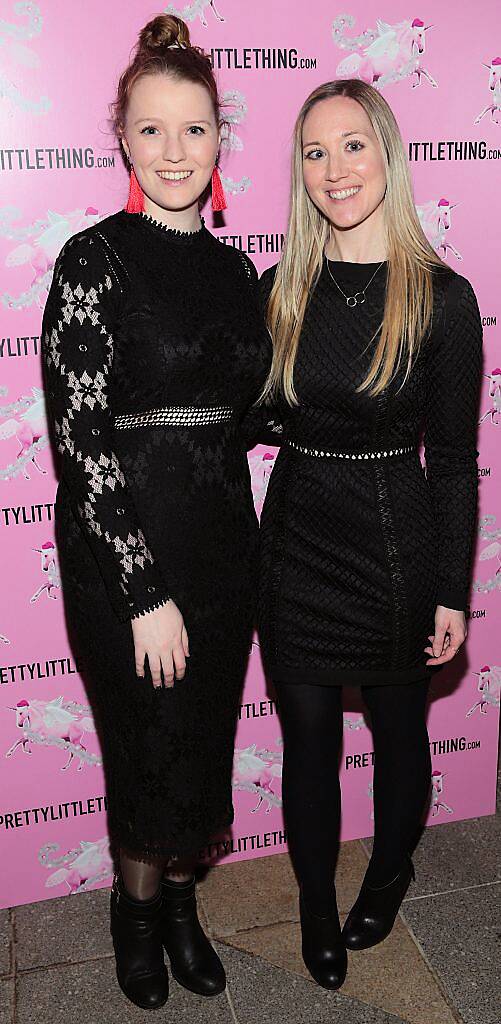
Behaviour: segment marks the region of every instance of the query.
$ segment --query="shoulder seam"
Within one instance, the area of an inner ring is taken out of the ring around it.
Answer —
[[[111,253],[120,266],[123,272],[125,277],[128,277],[128,273],[122,261],[109,241],[100,231],[96,231],[96,234],[103,244],[103,253],[110,272],[115,279],[121,293],[123,294],[123,288],[120,279],[111,259]]]
[[[250,261],[246,255],[240,249],[239,254],[241,262],[243,263],[246,274],[249,279],[253,278],[250,266]]]

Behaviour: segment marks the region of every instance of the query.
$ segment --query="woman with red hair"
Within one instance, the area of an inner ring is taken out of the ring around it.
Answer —
[[[259,310],[256,269],[243,253],[218,243],[200,218],[200,204],[212,181],[213,209],[225,206],[217,166],[221,122],[217,88],[208,56],[191,44],[185,23],[162,14],[142,29],[134,58],[121,77],[114,114],[117,133],[131,171],[128,208],[71,238],[58,258],[44,317],[43,349],[50,417],[63,468],[57,498],[57,532],[67,616],[90,681],[100,730],[107,786],[109,830],[120,863],[112,891],[111,920],[119,983],[130,1000],[146,1009],[162,1006],[169,992],[161,945],[165,946],[176,980],[198,994],[213,995],[225,988],[224,969],[200,926],[196,912],[193,859],[212,836],[232,824],[231,778],[235,722],[252,633],[257,527],[239,421],[259,391],[267,371],[269,342]]]

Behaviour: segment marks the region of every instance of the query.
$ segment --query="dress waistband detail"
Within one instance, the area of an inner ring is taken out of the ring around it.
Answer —
[[[183,406],[159,408],[137,414],[123,414],[114,418],[114,425],[116,429],[129,429],[139,427],[162,426],[184,426],[189,427],[216,424],[230,421],[233,416],[233,408],[229,406],[201,407]]]
[[[403,446],[384,450],[375,451],[353,452],[338,452],[330,450],[318,449],[309,448],[298,444],[290,440],[286,440],[287,444],[294,449],[304,454],[315,457],[321,457],[352,460],[368,460],[383,459],[396,456],[407,455],[417,450],[414,445]]]

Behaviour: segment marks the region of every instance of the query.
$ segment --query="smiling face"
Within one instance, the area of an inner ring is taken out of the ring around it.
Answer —
[[[157,219],[184,223],[188,215],[198,214],[198,201],[208,185],[216,161],[219,145],[219,131],[209,91],[202,85],[164,74],[148,74],[138,79],[131,90],[122,139],[125,151],[133,166],[140,185],[145,195],[145,211]]]
[[[355,228],[374,217],[374,226],[381,222],[386,183],[386,170],[381,149],[368,115],[357,101],[345,96],[335,96],[316,103],[306,116],[303,126],[303,176],[305,187],[312,201],[330,222],[335,230],[344,231]]]

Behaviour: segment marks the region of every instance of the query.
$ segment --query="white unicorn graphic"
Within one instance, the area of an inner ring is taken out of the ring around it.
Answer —
[[[350,37],[344,33],[355,26],[355,19],[352,15],[342,14],[333,21],[332,32],[335,45],[342,49],[354,51],[340,62],[336,69],[336,76],[345,78],[358,77],[382,91],[387,85],[401,81],[414,75],[413,87],[419,86],[423,77],[436,89],[437,83],[427,69],[423,67],[421,60],[426,44],[425,33],[433,26],[427,25],[419,18],[405,20],[395,24],[389,24],[378,18],[375,29],[367,29],[359,35]]]
[[[31,480],[27,470],[27,464],[31,462],[38,472],[45,475],[47,471],[41,467],[37,460],[37,454],[49,445],[47,418],[43,390],[37,387],[31,387],[31,396],[23,396],[17,401],[6,406],[0,407],[0,418],[8,416],[6,420],[0,424],[0,441],[5,441],[15,437],[21,446],[15,461],[4,468],[0,468],[0,480],[12,479],[22,473],[26,480]],[[0,388],[0,395],[5,394],[5,388]]]
[[[239,125],[243,124],[248,111],[248,106],[245,96],[238,90],[226,90],[222,95],[221,104],[224,114],[224,122],[221,135],[221,148],[230,151],[241,152],[245,146],[236,129]],[[221,173],[222,184],[227,194],[233,196],[246,193],[252,184],[249,176],[244,176],[237,181],[227,175]]]
[[[243,123],[248,112],[248,106],[245,96],[237,89],[225,91],[222,96],[221,105],[225,113],[221,137],[221,147],[230,150],[239,151],[243,151],[243,142],[234,130],[234,126],[240,125]]]
[[[442,800],[443,789],[444,789],[443,781],[446,775],[440,771],[434,770],[431,777],[431,797],[430,804],[432,817],[435,817],[440,811],[442,809],[448,814],[453,814],[454,812],[452,808]]]
[[[193,0],[191,2],[182,7],[174,3],[169,3],[167,7],[164,9],[164,13],[171,14],[181,17],[185,21],[192,22],[198,17],[203,27],[208,27],[208,23],[205,14],[205,10],[210,7],[219,23],[226,21],[219,13],[215,4],[215,0]]]
[[[466,714],[467,718],[471,716],[478,707],[480,714],[486,715],[489,706],[496,708],[500,708],[501,698],[501,666],[492,666],[484,665],[480,671],[473,674],[478,678],[477,688],[480,694],[480,698],[475,703]]]
[[[478,530],[480,537],[484,540],[488,540],[491,542],[480,553],[478,557],[480,561],[496,559],[498,563],[498,567],[493,577],[485,581],[474,580],[472,586],[473,590],[480,593],[488,593],[497,590],[501,590],[501,528],[495,528],[496,517],[492,515],[486,515],[480,518]]]
[[[489,78],[488,87],[492,95],[492,100],[481,112],[474,121],[474,124],[478,124],[484,116],[490,113],[491,117],[491,122],[497,124],[501,124],[501,57],[497,57],[492,60],[490,65],[483,64],[489,71]]]
[[[28,290],[15,297],[5,292],[1,297],[3,304],[13,310],[23,310],[34,305],[43,308],[51,282],[54,265],[57,257],[65,242],[74,234],[98,222],[102,219],[97,210],[92,207],[77,209],[63,213],[48,211],[47,216],[34,222],[26,227],[16,227],[15,223],[22,215],[16,207],[8,206],[0,210],[0,237],[16,240],[19,244],[9,252],[5,262],[7,267],[31,266],[33,276]]]
[[[237,180],[221,173],[221,181],[226,195],[235,196],[245,194],[252,184],[251,180],[247,175]]]
[[[343,727],[348,730],[353,731],[357,731],[367,726],[366,725],[365,720],[363,714],[360,714],[358,718],[353,719],[346,715],[343,716]]]
[[[56,843],[50,843],[41,848],[38,855],[39,864],[48,869],[57,868],[48,877],[45,883],[46,887],[54,887],[62,884],[66,885],[70,894],[84,892],[113,874],[113,865],[109,847],[109,841],[107,835],[101,839],[93,842],[80,841],[79,846],[58,857],[53,856],[61,847]]]
[[[39,59],[33,51],[24,45],[21,41],[33,39],[40,35],[42,29],[43,21],[38,4],[29,0],[26,2],[16,2],[13,6],[14,14],[20,18],[26,18],[26,24],[16,24],[0,19],[0,47],[7,44],[8,52],[14,63],[29,68],[37,68],[39,64]],[[45,114],[51,107],[51,102],[45,95],[35,100],[25,97],[9,76],[0,70],[0,97],[11,101],[15,106],[28,113],[35,115]]]
[[[269,481],[275,462],[275,455],[270,452],[266,451],[262,454],[253,454],[248,458],[252,489],[255,507],[258,508],[264,501]]]
[[[446,237],[446,233],[451,229],[451,210],[456,207],[458,203],[452,203],[446,198],[442,197],[438,200],[431,200],[415,207],[424,232],[430,243],[445,260],[449,249],[457,259],[462,261],[462,256]]]
[[[56,600],[58,592],[60,588],[60,577],[57,558],[57,552],[54,544],[51,540],[42,544],[41,548],[32,549],[41,556],[41,570],[44,575],[44,581],[30,599],[30,603],[35,603],[44,592],[49,599]]]
[[[489,397],[492,401],[491,406],[479,421],[481,423],[488,418],[492,425],[497,427],[501,425],[500,419],[501,413],[501,367],[497,367],[492,370],[490,374],[483,374],[489,381]]]
[[[255,743],[245,749],[236,749],[234,754],[233,777],[232,785],[234,790],[250,792],[258,795],[258,803],[250,813],[256,813],[266,801],[266,813],[270,812],[273,806],[280,808],[282,804],[281,797],[277,796],[272,788],[275,779],[281,779],[283,759],[282,740],[278,740],[277,745],[280,749],[276,751],[272,751],[265,749],[258,749]]]
[[[32,754],[33,744],[37,745],[57,747],[68,752],[70,756],[60,771],[67,771],[75,757],[79,762],[77,770],[81,771],[85,764],[100,766],[103,760],[100,756],[88,752],[83,743],[84,733],[96,733],[95,727],[89,707],[72,702],[65,702],[62,695],[50,701],[21,699],[15,707],[7,707],[16,713],[16,726],[23,734],[9,749],[4,756],[9,759],[20,746],[27,755]]]

